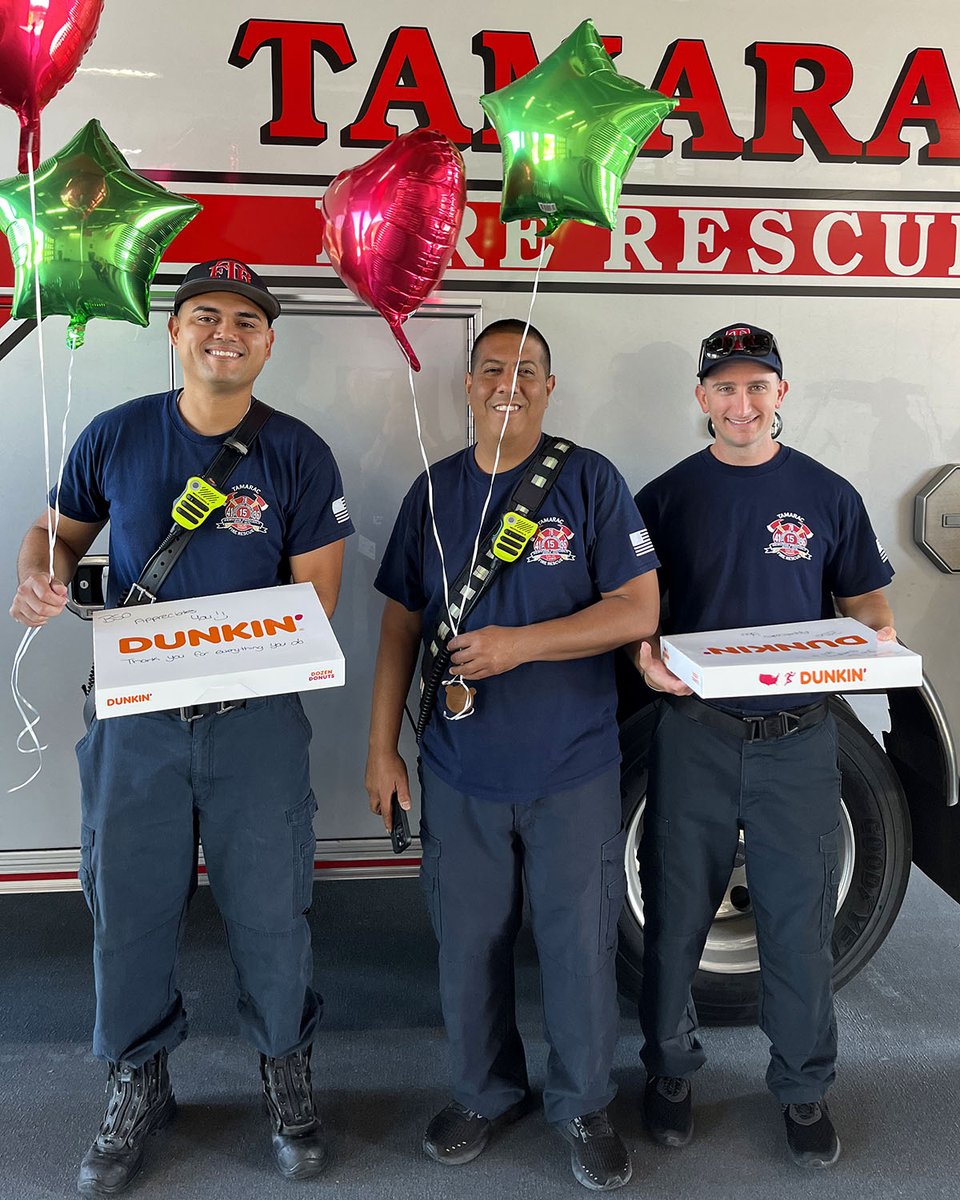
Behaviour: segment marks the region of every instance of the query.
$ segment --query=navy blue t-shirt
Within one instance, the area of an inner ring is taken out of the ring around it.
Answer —
[[[167,601],[289,583],[289,558],[340,540],[352,532],[338,467],[327,444],[304,423],[282,412],[273,412],[246,458],[240,463],[227,483],[228,502],[198,529],[163,584],[159,599]],[[98,415],[82,433],[68,456],[59,497],[61,513],[74,520],[93,523],[108,520],[110,566],[107,607],[117,606],[172,526],[171,507],[190,476],[205,472],[223,441],[223,435],[208,438],[191,430],[179,414],[176,391],[138,398]]]
[[[668,595],[664,632],[685,633],[833,618],[833,598],[859,595],[886,586],[894,573],[872,528],[861,497],[846,480],[800,452],[782,445],[775,457],[760,466],[744,467],[722,463],[707,448],[688,458],[644,487],[634,499],[646,522],[662,566],[661,583]],[[753,714],[807,705],[818,697],[806,694],[794,697],[753,697],[724,700],[722,706]]]
[[[475,712],[465,720],[447,721],[442,689],[424,736],[420,751],[429,768],[460,792],[518,804],[589,781],[619,761],[613,652],[582,659],[524,664],[505,674],[478,681]],[[566,462],[537,519],[539,530],[518,561],[508,566],[483,595],[460,632],[491,625],[524,626],[574,614],[658,563],[623,478],[608,460],[592,451],[577,447]],[[445,610],[440,562],[431,526],[425,474],[420,476],[404,498],[376,580],[377,589],[409,610],[422,612],[424,640],[431,639]],[[436,518],[450,586],[470,560],[490,477],[477,467],[472,446],[432,466]],[[528,463],[497,475],[487,524],[497,524]]]

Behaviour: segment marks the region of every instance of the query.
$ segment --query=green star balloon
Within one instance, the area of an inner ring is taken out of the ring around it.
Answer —
[[[172,193],[133,171],[97,121],[92,119],[63,149],[40,165],[35,173],[36,219],[34,224],[28,175],[18,175],[0,183],[0,229],[7,236],[16,274],[11,316],[18,319],[36,318],[36,276],[39,280],[41,317],[58,314],[70,316],[66,343],[74,349],[83,344],[86,322],[93,317],[148,324],[150,283],[169,243],[201,209],[197,201]]]
[[[585,21],[532,71],[496,92],[481,96],[480,103],[495,127],[502,149],[505,170],[500,220],[538,219],[547,221],[543,236],[551,234],[567,218],[614,229],[622,183],[641,146],[678,102],[619,74],[590,19]]]

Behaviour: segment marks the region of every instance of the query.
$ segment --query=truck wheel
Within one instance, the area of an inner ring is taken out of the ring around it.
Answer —
[[[846,983],[868,962],[884,940],[900,908],[908,880],[912,854],[909,811],[899,779],[881,747],[842,700],[835,700],[831,707],[838,724],[840,765],[842,774],[841,873],[833,944],[835,989]],[[751,1024],[757,1021],[759,966],[755,928],[743,864],[742,840],[731,880],[710,931],[693,988],[699,1019],[705,1024]],[[636,1000],[642,985],[643,912],[636,853],[642,831],[646,783],[646,760],[656,714],[652,705],[631,717],[621,729],[623,760],[621,783],[624,823],[628,832],[626,853],[627,897],[619,925],[618,971],[621,991]]]

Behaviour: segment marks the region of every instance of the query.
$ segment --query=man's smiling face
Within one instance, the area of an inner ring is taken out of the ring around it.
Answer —
[[[521,335],[507,332],[496,332],[480,338],[473,371],[466,376],[466,390],[480,440],[483,435],[498,439],[506,417],[508,423],[504,438],[520,439],[539,435],[555,378],[547,373],[542,344],[536,337],[528,335],[521,351]],[[517,383],[512,387],[515,371]]]
[[[230,292],[209,292],[184,300],[177,315],[170,318],[168,327],[183,368],[185,384],[231,392],[251,387],[270,356],[274,337],[264,312],[246,297]]]
[[[789,386],[768,366],[741,360],[721,362],[708,373],[695,391],[701,408],[712,420],[717,438],[715,451],[721,459],[730,456],[737,461],[769,458],[776,449],[771,437],[774,416]]]

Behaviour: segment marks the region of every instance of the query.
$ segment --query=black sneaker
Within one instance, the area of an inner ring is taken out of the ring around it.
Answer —
[[[783,1105],[782,1110],[786,1128],[788,1146],[795,1161],[800,1166],[812,1168],[826,1168],[836,1163],[840,1155],[840,1143],[824,1102]]]
[[[493,1119],[487,1118],[455,1101],[451,1101],[431,1120],[425,1132],[422,1144],[424,1153],[436,1162],[448,1165],[463,1165],[478,1157],[486,1147],[494,1130],[518,1120],[530,1111],[532,1103],[530,1097],[526,1097],[512,1106],[499,1116]]]
[[[572,1171],[577,1181],[589,1190],[612,1190],[624,1186],[632,1176],[632,1166],[629,1153],[619,1135],[611,1125],[605,1108],[577,1117],[566,1124],[555,1126],[571,1147],[570,1154]]]
[[[684,1077],[650,1076],[647,1081],[644,1092],[643,1109],[646,1124],[651,1135],[657,1142],[669,1147],[684,1147],[691,1141],[693,1135],[692,1088],[690,1081]]]

